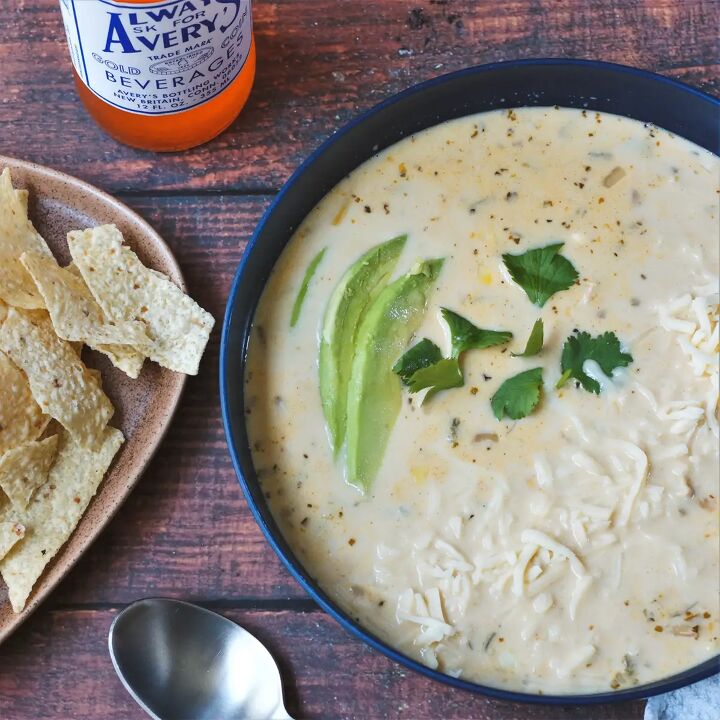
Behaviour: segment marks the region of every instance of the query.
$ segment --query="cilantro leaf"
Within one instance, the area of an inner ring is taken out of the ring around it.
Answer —
[[[595,337],[586,332],[580,332],[567,338],[561,356],[561,369],[563,373],[561,380],[565,381],[571,377],[576,379],[582,386],[587,391],[599,394],[601,389],[600,384],[584,372],[583,365],[588,360],[593,360],[598,364],[604,374],[611,377],[615,369],[629,365],[633,360],[631,355],[622,351],[620,341],[613,332],[607,332]]]
[[[525,417],[533,411],[539,402],[542,388],[542,368],[539,367],[522,372],[504,381],[490,400],[494,416],[500,421],[505,415],[514,421]]]
[[[519,255],[503,254],[503,260],[512,278],[526,293],[531,302],[542,308],[547,300],[555,293],[567,289],[573,285],[578,277],[578,273],[570,261],[558,253],[565,243],[556,243],[544,247],[529,250]]]
[[[511,332],[490,330],[479,328],[469,321],[456,313],[446,308],[441,308],[441,313],[450,330],[451,340],[451,358],[458,358],[462,352],[471,349],[481,349],[505,343],[509,341],[513,336]]]
[[[543,347],[544,335],[544,328],[542,319],[538,319],[534,324],[527,342],[525,350],[521,353],[510,353],[514,357],[530,357],[539,353]]]
[[[463,374],[457,358],[449,358],[440,360],[432,365],[421,368],[412,375],[409,382],[410,393],[415,393],[426,388],[430,388],[422,402],[427,401],[440,390],[448,389],[462,386],[464,382]]]
[[[440,349],[435,343],[428,339],[424,338],[404,353],[392,367],[392,371],[399,375],[405,385],[410,384],[410,379],[417,370],[427,367],[436,363],[442,359],[442,354]]]
[[[298,321],[302,307],[304,301],[310,285],[318,266],[323,258],[327,248],[323,248],[312,260],[308,266],[301,285],[299,289],[292,308],[290,327],[295,327]]]

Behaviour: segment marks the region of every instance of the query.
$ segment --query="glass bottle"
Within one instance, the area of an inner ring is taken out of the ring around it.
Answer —
[[[139,0],[60,0],[78,94],[91,115],[109,135],[133,147],[157,151],[181,150],[207,142],[229,126],[245,105],[253,84],[256,60],[252,24],[251,0],[167,0],[163,2]]]

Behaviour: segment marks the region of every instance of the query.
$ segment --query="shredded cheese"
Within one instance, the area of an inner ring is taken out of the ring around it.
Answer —
[[[715,437],[720,437],[720,427],[718,421],[718,392],[720,369],[718,353],[720,342],[720,308],[718,288],[720,282],[715,279],[696,289],[694,296],[688,293],[659,308],[660,325],[667,331],[675,333],[677,342],[688,358],[693,372],[697,377],[707,377],[711,380],[708,393],[702,404],[707,425]],[[686,431],[687,425],[677,425],[675,431]]]
[[[533,543],[538,546],[543,547],[555,554],[568,560],[572,571],[577,577],[581,577],[585,575],[585,569],[582,563],[578,557],[571,549],[552,538],[543,532],[535,529],[525,529],[521,534],[521,541],[525,543]]]

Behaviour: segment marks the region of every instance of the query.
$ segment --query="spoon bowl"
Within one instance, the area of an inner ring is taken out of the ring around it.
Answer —
[[[115,670],[126,688],[140,706],[152,717],[158,720],[271,720],[285,720],[290,718],[284,707],[280,675],[276,663],[264,645],[242,627],[211,611],[186,602],[160,598],[151,598],[135,602],[120,612],[113,622],[109,634],[109,651]]]

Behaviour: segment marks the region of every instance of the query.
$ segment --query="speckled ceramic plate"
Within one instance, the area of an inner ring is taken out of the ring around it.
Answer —
[[[4,583],[0,582],[0,643],[30,615],[77,561],[106,525],[135,485],[163,437],[178,404],[186,378],[147,360],[138,379],[134,381],[112,366],[107,359],[85,347],[83,354],[85,363],[102,371],[104,388],[116,408],[110,424],[122,430],[126,439],[97,493],[70,539],[48,566],[35,586],[24,611],[19,614],[12,613]],[[68,231],[114,222],[123,233],[126,240],[146,265],[167,275],[184,290],[184,283],[179,266],[165,242],[145,221],[123,204],[94,187],[60,172],[0,155],[0,170],[9,166],[15,187],[29,189],[29,216],[62,265],[70,261],[65,237]]]

